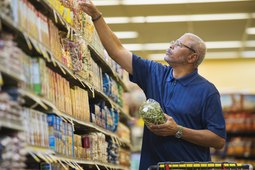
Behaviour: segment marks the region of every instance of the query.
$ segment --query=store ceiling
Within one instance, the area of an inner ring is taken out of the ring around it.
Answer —
[[[94,0],[93,2],[97,5],[99,9],[103,14],[107,22],[114,32],[131,31],[138,35],[129,35],[128,38],[121,38],[121,42],[129,49],[135,53],[145,58],[149,58],[155,60],[162,60],[164,56],[165,50],[169,47],[169,42],[176,39],[186,32],[191,32],[196,34],[203,38],[206,42],[208,47],[207,59],[212,58],[227,58],[250,57],[255,58],[255,0],[163,0],[163,3],[159,0],[105,0]],[[253,28],[251,34],[247,31],[249,28]],[[132,36],[138,36],[135,38],[129,38]],[[141,3],[138,5],[134,3]],[[104,4],[105,2],[109,5]]]

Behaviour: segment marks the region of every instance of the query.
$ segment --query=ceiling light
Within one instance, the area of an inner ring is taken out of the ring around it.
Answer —
[[[255,47],[255,41],[246,41],[244,45],[246,47]]]
[[[162,54],[164,53],[160,54],[149,54],[147,58],[151,60],[157,61],[161,61],[165,59],[164,58],[166,54]]]
[[[127,49],[131,51],[140,51],[144,50],[144,45],[142,44],[123,44],[123,46]]]
[[[241,54],[236,51],[229,51],[227,52],[210,52],[206,53],[205,59],[220,59],[233,58],[237,58],[242,57],[239,55]]]
[[[243,51],[242,54],[243,57],[248,58],[255,58],[255,51]]]
[[[134,31],[124,31],[122,32],[114,32],[115,35],[120,39],[126,39],[137,38],[138,37],[138,33]]]
[[[206,45],[207,49],[213,49],[217,48],[215,49],[228,48],[240,48],[242,44],[241,41],[216,41],[214,42],[206,42]]]
[[[97,6],[107,6],[120,5],[120,1],[116,0],[94,0],[93,3]]]
[[[125,48],[126,48],[132,51],[152,50],[165,50],[169,47],[170,43],[149,43],[147,44],[123,44]],[[207,49],[214,49],[231,48],[241,48],[242,46],[242,42],[240,41],[214,41],[212,42],[206,42]],[[254,47],[255,41],[246,41],[244,44],[245,47]],[[139,49],[138,47],[139,45]]]
[[[130,22],[130,18],[128,17],[106,17],[104,18],[107,24],[116,24],[129,23]]]
[[[205,58],[206,59],[222,59],[239,58],[241,57],[246,58],[255,58],[255,51],[244,51],[240,53],[241,52],[234,51],[231,51],[227,52],[207,52]],[[156,61],[160,61],[164,60],[164,58],[165,54],[163,53],[159,54],[150,54],[148,55],[148,59]]]
[[[246,31],[247,34],[255,34],[255,27],[249,27],[251,28],[247,28]]]
[[[255,13],[249,14],[251,13],[231,13],[227,14],[209,14],[189,15],[180,15],[160,16],[147,16],[127,17],[106,17],[105,19],[108,24],[112,24],[131,23],[149,23],[168,22],[180,22],[199,21],[211,21],[216,20],[214,21],[221,20],[237,20],[244,19],[255,18]]]
[[[137,16],[139,17],[131,17],[129,21],[132,23],[145,23],[146,21],[146,17],[142,16]]]
[[[118,5],[150,5],[167,4],[179,4],[196,3],[209,3],[226,2],[233,2],[248,1],[252,1],[250,0],[170,0],[149,0],[151,1],[145,0],[94,0],[95,5],[100,6]]]

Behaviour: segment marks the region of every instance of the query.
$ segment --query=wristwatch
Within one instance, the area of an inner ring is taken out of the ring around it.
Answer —
[[[178,131],[176,132],[175,137],[179,139],[182,138],[183,132],[183,127],[179,125],[178,127]]]

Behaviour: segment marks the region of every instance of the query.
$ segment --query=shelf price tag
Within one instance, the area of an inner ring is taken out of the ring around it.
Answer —
[[[100,170],[99,166],[96,164],[95,165],[98,170]]]
[[[55,10],[53,9],[54,18],[56,23],[58,23],[57,15]]]
[[[74,32],[75,31],[71,29],[71,36],[70,38],[73,42],[74,39],[74,35],[73,37]]]
[[[46,49],[42,46],[41,45],[41,49],[43,57],[49,62],[51,61],[50,57],[49,56]]]
[[[40,98],[35,95],[34,95],[29,92],[27,92],[23,90],[19,90],[19,91],[22,95],[27,96],[31,99],[38,103],[40,105],[46,110],[49,108],[44,104]]]
[[[40,48],[38,42],[37,44],[36,40],[32,39],[34,38],[28,37],[33,46],[38,53],[42,54],[42,52]]]
[[[71,30],[71,29],[67,24],[67,32],[68,30],[66,38],[70,38]]]
[[[59,19],[62,24],[63,25],[65,26],[66,25],[68,24],[65,24],[64,19],[62,17],[63,15],[64,17],[67,10],[65,7],[64,10],[62,14],[62,16],[58,14]]]
[[[63,161],[59,160],[58,161],[65,170],[66,170],[70,169],[64,165],[65,164],[61,162]]]
[[[0,73],[0,85],[1,87],[4,83],[1,71]]]
[[[66,68],[65,69],[68,73],[70,75],[76,80],[78,79],[78,77],[74,75],[72,71],[70,69]],[[64,67],[64,66],[63,65],[63,67]]]
[[[55,156],[50,154],[47,156],[49,157],[54,161],[52,162],[57,163],[57,160]]]
[[[45,158],[46,159],[51,163],[55,162],[51,159],[52,158],[47,155],[47,154],[43,154],[43,155]]]
[[[55,68],[57,65],[55,59],[52,53],[50,51],[49,55],[50,53],[50,57],[52,62]]]
[[[67,165],[75,169],[76,169],[76,166],[73,165],[72,162],[73,161],[63,160]]]
[[[36,162],[40,163],[41,161],[40,160],[34,153],[30,152],[29,151],[30,154]]]
[[[83,169],[77,162],[73,162],[73,164],[75,164],[77,166],[78,170],[83,170]]]
[[[44,160],[45,162],[50,163],[50,161],[44,157],[44,155],[40,153],[37,153],[37,156]]]
[[[95,98],[95,91],[93,87],[90,88],[90,89],[92,93],[92,98]]]
[[[104,167],[107,169],[105,170],[109,170],[109,169],[105,164]]]
[[[1,32],[3,28],[2,25],[2,19],[0,19],[0,30]]]
[[[33,48],[28,36],[24,31],[23,34],[23,35],[28,46],[29,50],[32,50]]]
[[[66,73],[62,66],[61,65],[57,60],[56,62],[57,64],[64,75],[66,75]]]
[[[120,140],[116,137],[116,142],[118,146],[121,146],[121,144]]]

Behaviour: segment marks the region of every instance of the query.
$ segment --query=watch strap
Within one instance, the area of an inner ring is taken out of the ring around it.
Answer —
[[[182,138],[183,132],[183,127],[179,125],[178,126],[178,130],[175,135],[176,138]]]

